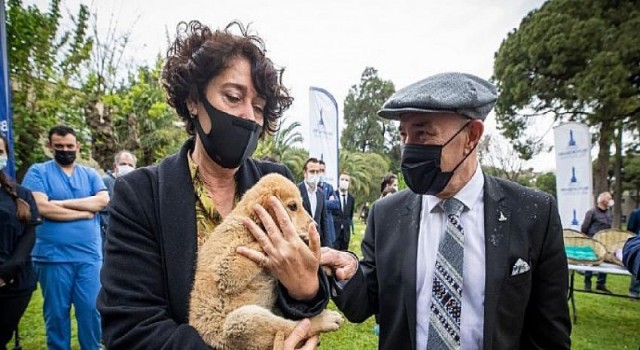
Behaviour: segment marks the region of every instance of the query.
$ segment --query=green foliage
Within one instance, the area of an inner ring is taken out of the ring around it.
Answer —
[[[91,142],[83,119],[83,103],[85,96],[79,88],[81,67],[89,58],[93,41],[87,34],[89,12],[86,6],[82,4],[74,20],[73,28],[69,30],[61,29],[60,0],[52,0],[48,12],[42,12],[34,5],[24,6],[20,0],[8,0],[6,15],[8,54],[13,102],[13,110],[16,159],[18,167],[18,178],[21,178],[31,164],[43,160],[45,156],[41,138],[46,138],[47,130],[56,124],[66,124],[75,128],[79,133],[81,143]]]
[[[360,83],[351,87],[344,103],[344,117],[346,125],[341,137],[341,148],[354,152],[374,152],[385,155],[392,160],[393,170],[397,172],[400,161],[400,140],[396,123],[378,117],[377,112],[388,98],[396,91],[392,82],[380,78],[376,69],[368,66],[362,74]]]
[[[608,153],[616,121],[625,121],[626,128],[635,129],[640,115],[640,48],[640,5],[638,1],[620,1],[598,0],[585,2],[578,0],[552,0],[545,3],[540,9],[532,11],[522,21],[519,28],[510,33],[502,43],[496,55],[494,66],[494,75],[500,94],[496,107],[496,114],[500,129],[505,136],[514,141],[514,146],[527,160],[540,150],[541,144],[526,134],[526,129],[538,116],[548,114],[553,116],[555,121],[580,121],[594,127],[600,150],[599,159],[594,178],[596,191],[606,189],[606,173],[608,169]]]
[[[556,197],[556,176],[554,172],[548,172],[538,175],[535,179],[535,188],[552,195],[552,196]]]
[[[389,166],[389,161],[382,155],[375,153],[352,152],[347,150],[341,150],[340,155],[341,172],[345,172],[352,178],[349,187],[349,192],[355,197],[356,209],[366,202],[371,203],[380,197],[380,191],[379,193],[380,184],[384,176],[388,172]]]

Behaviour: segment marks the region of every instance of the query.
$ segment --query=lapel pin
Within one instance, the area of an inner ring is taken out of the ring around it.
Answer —
[[[498,221],[502,222],[507,220],[507,219],[504,215],[502,211],[500,211],[500,215],[498,219]]]

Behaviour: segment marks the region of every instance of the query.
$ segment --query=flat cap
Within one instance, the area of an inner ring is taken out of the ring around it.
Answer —
[[[472,119],[484,120],[495,104],[497,98],[496,87],[488,81],[473,75],[465,73],[450,72],[434,75],[403,88],[392,95],[384,104],[378,114],[381,118],[399,120],[402,114],[409,113],[456,113]]]

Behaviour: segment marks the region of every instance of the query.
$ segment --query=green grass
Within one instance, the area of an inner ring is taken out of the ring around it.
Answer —
[[[581,350],[637,350],[640,345],[640,301],[576,292],[576,305],[578,312],[578,323],[573,325],[572,340],[572,349]],[[342,350],[363,349],[377,349],[377,338],[373,332],[373,328],[375,323],[373,317],[361,324],[353,324],[346,322],[338,332],[323,335],[320,349]],[[42,299],[39,289],[34,295],[20,325],[21,343],[24,350],[33,350],[46,349],[46,342],[44,324],[42,314]],[[618,294],[628,294],[629,277],[609,275],[607,284],[609,289]],[[350,249],[355,252],[360,253],[360,243],[363,237],[364,226],[360,221],[356,226],[356,231],[351,240]],[[80,349],[77,343],[75,322],[72,322],[73,328],[72,349]],[[576,274],[575,281],[577,287],[582,287],[583,277]],[[336,309],[332,302],[329,308]],[[13,343],[10,343],[8,349],[12,349]]]

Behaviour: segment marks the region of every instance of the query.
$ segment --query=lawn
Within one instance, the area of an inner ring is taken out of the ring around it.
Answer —
[[[637,350],[640,345],[640,335],[638,331],[640,323],[640,301],[576,292],[576,306],[578,310],[578,322],[574,325],[572,335],[572,349],[581,350]],[[377,338],[373,332],[375,321],[371,318],[361,324],[353,324],[346,322],[339,332],[323,335],[321,349],[341,350],[362,349],[376,349],[377,343]],[[24,350],[46,349],[46,341],[41,309],[42,301],[39,289],[34,295],[27,311],[20,324],[21,344]],[[609,275],[607,281],[609,289],[618,294],[626,294],[630,277]],[[364,227],[363,223],[358,223],[350,245],[351,251],[360,252],[360,243],[362,239]],[[73,322],[73,334],[72,349],[79,349],[75,335],[75,322]],[[575,279],[577,288],[582,285],[582,276],[576,275]],[[14,345],[10,342],[9,350]],[[335,309],[334,305],[330,304],[331,308]]]

